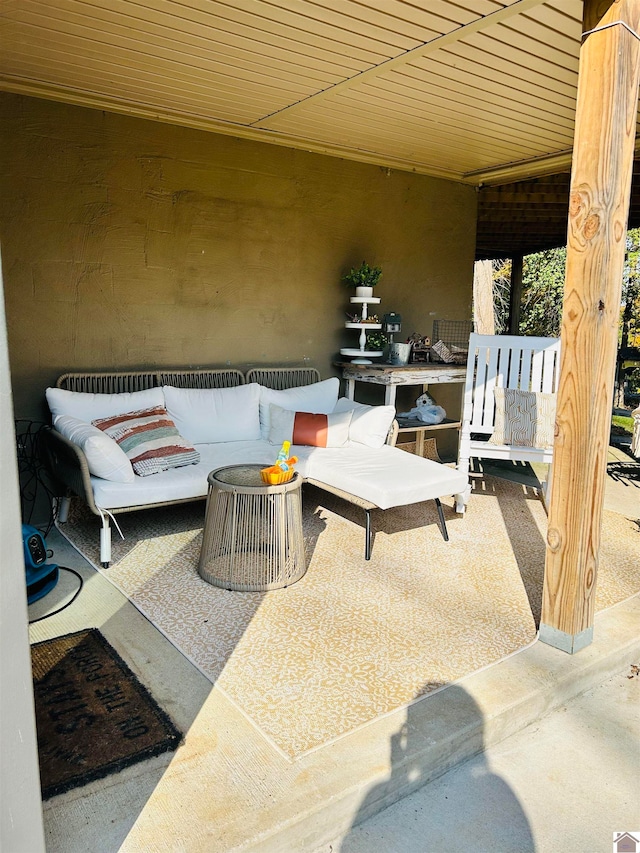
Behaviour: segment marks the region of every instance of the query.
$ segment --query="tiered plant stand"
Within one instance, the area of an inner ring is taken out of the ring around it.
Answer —
[[[379,304],[382,299],[374,297],[364,297],[354,296],[349,298],[352,304],[357,304],[362,306],[362,318],[361,322],[345,322],[345,328],[349,329],[360,330],[359,345],[359,349],[351,348],[342,348],[340,351],[341,355],[349,357],[353,359],[351,363],[358,364],[372,364],[371,358],[381,357],[383,354],[383,350],[371,350],[367,349],[367,331],[382,330],[382,323],[367,323],[369,304]]]

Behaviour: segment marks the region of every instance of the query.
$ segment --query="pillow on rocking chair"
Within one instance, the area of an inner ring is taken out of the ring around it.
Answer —
[[[554,441],[556,405],[556,395],[551,393],[524,391],[518,389],[496,388],[494,392],[495,404],[495,414],[494,431],[487,442],[496,445],[506,445],[544,449],[552,449]]]

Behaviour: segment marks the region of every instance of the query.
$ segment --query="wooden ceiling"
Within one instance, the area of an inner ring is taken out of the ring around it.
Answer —
[[[478,195],[478,213],[476,259],[508,258],[520,254],[525,255],[545,249],[566,245],[570,176],[569,171],[565,173],[497,186],[480,187]],[[635,160],[634,164],[629,221],[629,228],[640,227],[640,160]]]
[[[109,110],[470,183],[477,186],[527,180],[565,171],[570,165],[583,0],[251,0],[0,0],[0,90]],[[491,226],[491,212],[518,189],[480,190],[482,224]],[[562,179],[539,184],[551,217],[561,216]],[[504,248],[511,217],[496,220],[505,236]],[[527,224],[526,208],[518,207],[515,221]]]

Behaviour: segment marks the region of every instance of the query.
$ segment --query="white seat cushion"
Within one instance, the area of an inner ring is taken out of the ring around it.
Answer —
[[[309,457],[306,469],[307,477],[317,480],[366,500],[382,509],[419,502],[450,495],[462,494],[468,486],[468,478],[465,474],[441,464],[386,445],[377,449],[354,445],[344,449],[314,448]]]

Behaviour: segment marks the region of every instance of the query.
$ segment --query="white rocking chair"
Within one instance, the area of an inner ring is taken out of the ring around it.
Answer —
[[[557,393],[560,365],[560,340],[556,338],[516,336],[501,336],[470,334],[463,410],[459,444],[458,469],[468,476],[471,457],[490,459],[539,462],[551,464],[553,456],[553,446],[541,447],[525,446],[521,443],[496,443],[488,441],[496,427],[496,407],[495,392],[497,388],[552,394]],[[470,486],[455,509],[463,513],[471,491]],[[544,497],[549,501],[548,489]],[[547,476],[547,489],[551,479]]]

